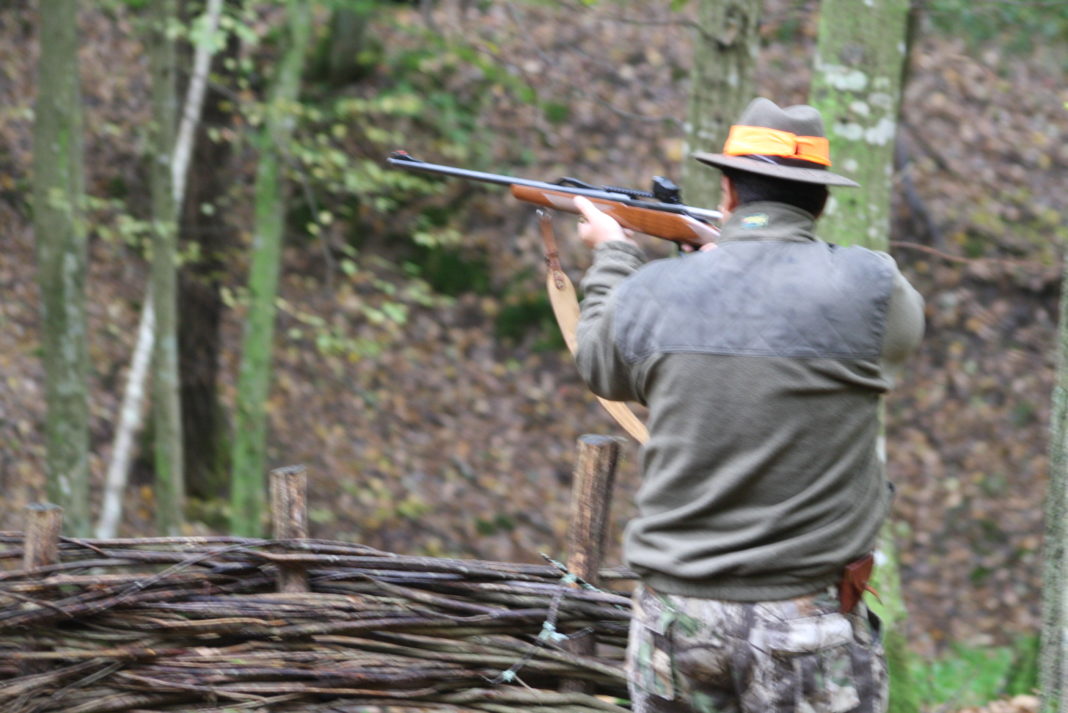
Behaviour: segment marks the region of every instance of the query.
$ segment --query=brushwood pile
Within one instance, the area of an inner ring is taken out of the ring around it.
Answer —
[[[626,682],[621,665],[631,608],[626,594],[594,588],[572,576],[559,563],[531,564],[402,556],[348,543],[316,540],[279,541],[216,537],[61,541],[58,563],[32,569],[18,567],[24,553],[22,534],[0,532],[0,709],[8,713],[113,713],[125,711],[283,711],[299,713],[405,709],[431,710],[625,712]],[[306,576],[309,592],[280,593],[277,584],[279,567],[299,567]],[[575,641],[595,636],[595,655],[573,653]]]

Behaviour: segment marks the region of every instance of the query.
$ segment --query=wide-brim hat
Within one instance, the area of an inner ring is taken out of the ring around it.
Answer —
[[[830,164],[829,145],[818,109],[807,105],[796,105],[783,108],[765,98],[758,98],[750,102],[737,123],[731,128],[722,153],[695,152],[692,157],[708,165],[796,181],[833,186],[859,187],[857,182],[828,170]]]

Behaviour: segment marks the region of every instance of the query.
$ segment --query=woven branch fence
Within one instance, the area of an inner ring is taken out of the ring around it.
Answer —
[[[537,565],[396,555],[349,543],[307,539],[304,509],[305,473],[298,467],[271,472],[274,538],[194,537],[92,540],[59,537],[62,510],[48,505],[28,507],[26,532],[0,532],[0,711],[7,713],[143,713],[147,711],[271,711],[357,713],[397,710],[548,711],[625,713],[627,693],[622,661],[630,615],[629,597],[593,585],[600,575],[627,578],[627,573],[599,571],[604,521],[619,445],[612,439],[584,436],[579,445],[567,563]]]

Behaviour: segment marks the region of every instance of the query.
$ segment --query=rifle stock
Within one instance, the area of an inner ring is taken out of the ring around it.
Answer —
[[[689,222],[685,216],[651,209],[630,206],[611,200],[590,197],[591,202],[618,222],[623,228],[676,242],[701,245],[701,237]],[[574,193],[516,185],[512,185],[510,190],[513,196],[522,201],[570,213],[580,213],[574,204]]]

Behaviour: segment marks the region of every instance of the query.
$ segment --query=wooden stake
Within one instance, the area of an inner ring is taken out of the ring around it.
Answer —
[[[25,523],[23,567],[26,571],[59,563],[58,549],[63,517],[63,508],[50,503],[35,503],[26,506],[25,511],[26,516]],[[30,676],[44,672],[49,668],[47,662],[22,661],[19,665],[20,675]],[[36,646],[38,639],[32,636],[26,640]]]
[[[574,471],[568,541],[568,569],[583,579],[597,585],[597,574],[602,562],[608,516],[620,448],[618,438],[586,434],[580,437],[577,463]]]
[[[586,434],[580,437],[576,466],[574,471],[569,526],[567,567],[570,572],[593,585],[598,585],[598,572],[602,563],[608,519],[620,448],[619,438]],[[597,641],[593,634],[567,642],[568,651],[581,655],[594,655]],[[576,692],[591,690],[586,682],[568,679],[562,686],[562,690]]]
[[[26,521],[24,547],[23,568],[28,570],[58,563],[58,546],[63,516],[63,508],[49,503],[36,503],[26,506]]]
[[[277,540],[289,540],[306,539],[308,535],[306,502],[307,482],[306,468],[300,464],[272,470],[270,474],[271,505],[273,525],[273,537]],[[278,590],[285,593],[310,592],[306,573],[302,565],[280,564],[278,566]]]

